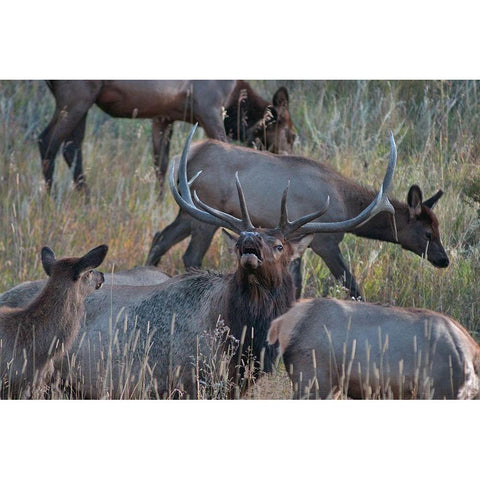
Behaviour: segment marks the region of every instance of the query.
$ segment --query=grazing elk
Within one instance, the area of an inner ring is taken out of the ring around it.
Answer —
[[[268,335],[268,343],[273,346],[278,341],[286,369],[293,384],[295,398],[328,398],[339,394],[357,399],[374,398],[413,399],[465,399],[480,398],[480,347],[458,322],[443,314],[423,309],[397,307],[324,298],[318,298],[299,302],[294,308],[272,322]]]
[[[230,193],[233,187],[232,177],[237,170],[248,199],[253,223],[265,227],[274,227],[279,214],[279,207],[283,185],[290,181],[290,210],[293,216],[301,216],[320,207],[328,196],[332,204],[324,216],[325,221],[340,221],[357,215],[374,197],[374,192],[343,176],[325,164],[302,157],[284,155],[280,156],[265,152],[251,150],[210,140],[193,145],[189,160],[189,176],[200,169],[203,173],[194,184],[199,196],[216,208],[234,215],[239,215],[239,205]],[[349,232],[358,236],[400,244],[405,249],[426,257],[435,267],[448,267],[449,261],[441,242],[438,221],[432,209],[442,194],[441,190],[424,202],[420,188],[414,185],[409,190],[406,203],[393,200],[397,237],[391,219],[386,213],[380,214],[366,224],[350,228]],[[182,259],[186,267],[199,267],[218,227],[197,222],[185,211],[181,209],[173,222],[155,235],[146,261],[147,265],[158,265],[162,256],[174,245],[191,235],[190,243]],[[362,295],[354,277],[347,267],[339,247],[346,231],[332,233],[319,233],[315,235],[310,246],[315,253],[322,257],[333,276],[344,283],[351,296],[357,298]],[[292,264],[298,299],[301,289],[301,265],[299,259]]]
[[[49,278],[42,290],[27,306],[16,308],[0,306],[0,379],[2,387],[2,396],[15,397],[25,394],[35,384],[41,384],[51,367],[51,362],[59,359],[71,346],[80,326],[80,320],[84,313],[84,300],[88,294],[101,287],[105,278],[102,273],[92,270],[102,263],[108,250],[107,246],[101,245],[79,258],[65,258],[56,260],[53,251],[47,247],[43,248],[41,254],[43,267]]]
[[[275,228],[266,229],[254,227],[247,209],[245,198],[238,177],[236,184],[240,205],[241,215],[236,217],[209,207],[195,196],[195,203],[190,192],[186,169],[188,151],[194,129],[187,140],[178,169],[179,185],[175,184],[173,168],[170,177],[170,184],[175,200],[198,221],[229,229],[236,234],[227,234],[234,245],[238,263],[236,272],[229,274],[195,270],[173,278],[157,286],[139,287],[113,286],[91,295],[86,299],[86,322],[79,333],[77,343],[72,349],[71,367],[76,369],[68,378],[84,396],[97,398],[102,397],[129,398],[143,391],[153,391],[160,397],[168,396],[173,392],[184,392],[186,397],[197,397],[199,389],[204,381],[202,359],[213,357],[207,337],[215,332],[220,318],[232,336],[239,341],[238,352],[224,367],[229,373],[228,378],[241,385],[246,366],[242,363],[244,355],[253,355],[255,372],[269,371],[276,356],[276,348],[266,346],[266,336],[271,321],[289,309],[295,301],[293,282],[288,270],[290,260],[301,253],[307,246],[315,232],[343,231],[368,220],[382,210],[393,211],[386,196],[391,183],[395,164],[395,156],[391,157],[382,187],[376,199],[353,219],[329,223],[312,221],[325,212],[325,205],[321,210],[303,216],[294,221],[289,221],[287,213],[287,189],[282,196],[279,225]]]
[[[193,81],[181,80],[130,81],[114,80],[110,81],[92,80],[74,81],[47,81],[48,86],[55,98],[55,111],[52,119],[40,136],[39,141],[43,172],[47,188],[52,189],[55,157],[62,143],[64,159],[72,170],[76,188],[88,190],[83,172],[81,146],[83,141],[88,110],[95,104],[112,117],[152,119],[152,137],[155,169],[162,195],[165,174],[167,170],[170,140],[174,121],[199,122],[208,137],[227,142],[225,127],[231,137],[245,142],[249,146],[261,144],[269,150],[279,153],[284,151],[291,152],[295,137],[288,109],[289,98],[287,91],[283,86],[273,95],[273,106],[258,95],[246,81]],[[222,108],[226,109],[225,125],[222,116]]]

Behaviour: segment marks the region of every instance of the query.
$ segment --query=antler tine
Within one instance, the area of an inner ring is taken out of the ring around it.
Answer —
[[[383,189],[385,196],[389,192],[392,182],[397,159],[397,151],[393,133],[394,132],[390,131],[390,153],[389,162],[383,183]]]
[[[397,159],[397,151],[393,133],[391,130],[389,138],[390,142],[390,150],[389,161],[386,172],[379,194],[377,195],[378,201],[376,205],[372,210],[370,216],[356,226],[356,229],[367,222],[379,212],[384,211],[391,214],[394,224],[395,222],[395,211],[388,198],[387,194],[391,187],[392,182]],[[395,238],[397,233],[395,228]]]
[[[191,187],[191,186],[199,176],[202,172],[202,170],[200,170],[189,180],[188,181],[188,186]]]
[[[181,157],[178,170],[178,185],[181,196],[188,202],[193,205],[192,197],[190,191],[190,186],[187,177],[187,168],[188,154],[190,147],[191,141],[194,135],[198,125],[197,122],[192,128],[187,138]],[[198,177],[199,173],[197,173],[194,178]],[[174,168],[170,171],[173,172]]]
[[[190,186],[200,173],[199,171],[189,182],[187,178],[187,160],[190,144],[198,124],[195,124],[192,129],[186,141],[179,164],[178,171],[178,190],[175,180],[174,170],[175,165],[172,165],[169,178],[170,187],[175,200],[179,206],[197,220],[214,225],[231,229],[238,232],[237,227],[228,222],[224,218],[219,218],[210,212],[198,209],[194,204],[190,190]],[[234,219],[238,222],[242,223],[239,219]]]
[[[297,230],[302,226],[311,221],[325,214],[329,206],[330,198],[328,195],[323,208],[315,212],[308,214],[292,222],[288,221],[287,201],[287,197],[290,184],[290,180],[289,180],[282,196],[281,205],[281,212],[279,224],[279,227],[286,236],[290,233],[292,233]]]
[[[238,195],[242,216],[244,226],[244,230],[253,229],[255,228],[252,223],[250,217],[247,206],[242,186],[241,185],[238,174],[238,171],[236,171],[235,176]]]
[[[202,207],[205,211],[223,221],[224,222],[223,226],[232,230],[238,233],[246,229],[244,227],[244,222],[237,218],[227,213],[218,210],[208,205],[198,198],[196,190],[193,191],[193,196],[195,203]]]
[[[294,232],[298,234],[305,235],[311,233],[328,233],[345,232],[357,228],[365,223],[381,211],[385,211],[393,215],[395,211],[388,199],[387,194],[392,182],[397,156],[396,146],[393,137],[392,131],[390,134],[390,150],[389,163],[381,186],[379,192],[371,204],[367,207],[358,215],[351,219],[343,221],[327,223],[313,222],[301,225],[295,230],[290,227],[287,235],[291,237]]]
[[[193,193],[193,197],[196,204],[197,204],[210,214],[222,220],[228,224],[228,228],[239,233],[246,230],[251,230],[255,228],[252,223],[250,218],[241,184],[238,175],[237,171],[235,175],[237,189],[242,216],[241,220],[231,215],[211,207],[200,200],[195,190]]]
[[[319,210],[310,214],[308,214],[292,222],[288,222],[289,226],[287,234],[288,235],[300,229],[302,226],[307,224],[313,220],[325,214],[329,208],[330,198],[328,195],[323,207]]]

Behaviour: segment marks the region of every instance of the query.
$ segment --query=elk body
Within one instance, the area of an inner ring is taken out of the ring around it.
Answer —
[[[103,274],[92,269],[101,264],[108,250],[107,246],[103,245],[92,250],[81,258],[65,258],[56,260],[53,251],[46,247],[42,249],[42,264],[49,278],[40,293],[32,299],[26,299],[28,304],[24,307],[12,308],[5,306],[0,307],[0,378],[2,385],[2,396],[17,397],[24,394],[34,383],[41,384],[49,369],[52,361],[58,360],[70,348],[79,329],[81,318],[84,312],[84,300],[88,294],[101,287],[104,280]]]
[[[160,271],[158,268],[145,266],[139,266],[126,270],[115,271],[111,273],[110,272],[105,274],[105,285],[117,285],[140,286],[156,285],[167,281],[170,277],[166,274]]]
[[[294,139],[293,128],[288,109],[288,91],[282,86],[274,95],[272,105],[257,94],[246,81],[222,81],[160,80],[156,81],[88,80],[78,81],[64,80],[46,82],[55,98],[55,111],[52,119],[40,136],[39,141],[43,172],[48,190],[52,187],[55,157],[62,143],[64,159],[73,171],[73,180],[78,189],[87,189],[82,166],[82,147],[88,110],[95,104],[112,117],[152,119],[152,136],[155,168],[162,195],[164,179],[168,164],[169,148],[173,121],[198,122],[204,129],[207,136],[222,141],[227,141],[226,127],[229,135],[250,145],[262,143],[264,147],[275,152],[291,151]],[[225,126],[222,114],[222,108],[226,109]]]
[[[294,398],[327,398],[340,394],[357,399],[372,398],[417,399],[463,399],[480,398],[480,348],[463,326],[448,316],[424,309],[404,308],[359,302],[352,302],[326,298],[319,298],[299,302],[296,306],[273,322],[268,333],[269,344],[278,342],[285,366],[294,387]]]
[[[396,155],[391,157],[381,192],[369,206],[355,218],[341,222],[325,223],[312,221],[325,212],[325,207],[291,222],[287,215],[287,189],[283,196],[279,226],[270,229],[256,228],[252,223],[238,178],[237,187],[241,212],[241,219],[213,209],[196,197],[192,199],[186,173],[187,155],[193,131],[188,139],[180,162],[178,191],[171,171],[170,184],[176,201],[198,221],[229,229],[234,234],[228,234],[234,245],[238,263],[235,273],[226,274],[206,271],[194,271],[175,277],[157,286],[140,287],[114,286],[89,296],[85,302],[87,315],[73,348],[70,363],[73,372],[67,378],[84,396],[97,398],[101,397],[130,398],[143,391],[164,398],[173,394],[196,399],[204,383],[208,357],[219,368],[227,371],[228,385],[231,381],[241,386],[251,365],[255,376],[260,370],[269,372],[276,357],[276,349],[266,345],[266,336],[271,321],[289,309],[295,301],[293,282],[288,270],[289,260],[302,253],[316,231],[340,231],[365,221],[383,210],[392,211],[386,195],[392,179]],[[216,358],[209,339],[219,328],[219,319],[227,332],[226,341],[219,349],[220,359]],[[235,345],[238,350],[233,355],[222,357],[226,350],[235,352]],[[246,356],[253,356],[253,362],[242,363]]]
[[[105,273],[104,278],[104,285],[109,286],[113,285],[118,286],[147,286],[160,284],[171,278],[156,267],[149,267],[141,266],[126,270],[110,273]],[[30,298],[39,293],[46,283],[46,280],[36,280],[23,282],[0,294],[0,306],[22,302],[22,298],[26,297]]]
[[[332,203],[324,217],[324,221],[341,221],[356,215],[374,199],[374,192],[343,176],[328,166],[304,157],[274,154],[221,143],[213,140],[206,140],[193,146],[189,159],[189,175],[201,170],[202,174],[194,184],[199,196],[216,208],[234,215],[239,215],[239,204],[230,194],[234,186],[232,178],[237,170],[248,200],[253,223],[265,227],[274,227],[278,218],[283,186],[290,180],[290,201],[289,208],[292,216],[299,217],[320,207],[328,196]],[[347,230],[355,235],[399,244],[405,249],[426,257],[436,267],[443,268],[448,266],[449,260],[440,239],[439,223],[432,209],[442,194],[442,190],[424,202],[421,189],[414,185],[409,190],[406,203],[392,200],[395,210],[396,238],[391,219],[386,213],[379,214],[366,224]],[[146,261],[147,265],[158,265],[163,255],[175,244],[190,236],[190,242],[183,258],[186,268],[199,267],[218,227],[197,222],[186,212],[181,209],[173,222],[155,235]],[[333,276],[344,284],[354,298],[361,296],[361,290],[346,264],[339,247],[346,231],[332,233],[316,233],[310,245],[315,253],[322,257]],[[292,272],[295,279],[298,298],[301,288],[301,261],[297,261]]]

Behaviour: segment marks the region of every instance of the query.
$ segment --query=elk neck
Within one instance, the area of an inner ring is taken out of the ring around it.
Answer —
[[[381,212],[359,227],[354,229],[351,233],[361,237],[395,243],[400,243],[395,239],[393,221],[391,215],[385,212]],[[357,215],[372,202],[376,195],[373,191],[364,188],[357,185],[350,185],[345,191],[345,200],[347,216],[352,217]],[[400,201],[389,198],[395,210],[395,222],[398,233],[408,221],[408,206]]]
[[[263,368],[265,372],[270,372],[276,357],[276,349],[272,346],[268,346],[266,341],[268,330],[273,319],[287,311],[295,303],[295,293],[293,281],[288,271],[284,271],[282,276],[275,282],[270,281],[266,283],[260,276],[246,273],[240,269],[230,278],[226,294],[225,310],[231,330],[232,335],[240,340],[243,332],[246,327],[243,345],[244,352],[250,346],[257,361],[261,358],[262,349],[265,349],[264,362]]]
[[[61,341],[69,340],[65,337],[71,336],[72,325],[78,321],[78,316],[83,308],[83,302],[78,297],[78,293],[76,288],[68,288],[63,284],[58,281],[54,282],[49,279],[43,290],[39,294],[26,309],[30,312],[29,319],[32,327],[34,326],[38,338],[41,333],[43,338],[56,336]]]

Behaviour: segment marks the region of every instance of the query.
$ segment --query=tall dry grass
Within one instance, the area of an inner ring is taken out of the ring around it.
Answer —
[[[446,270],[436,269],[427,262],[397,246],[347,235],[341,248],[368,300],[438,310],[457,319],[478,339],[480,335],[479,315],[480,305],[480,187],[478,81],[252,81],[253,86],[268,99],[279,85],[286,85],[290,93],[290,109],[297,131],[296,153],[327,163],[363,184],[378,186],[388,152],[387,132],[393,129],[398,147],[398,160],[392,195],[405,201],[408,188],[415,183],[420,185],[426,198],[441,188],[446,192],[435,209],[439,219],[443,242],[452,262]],[[111,118],[94,106],[89,113],[83,150],[85,174],[91,190],[91,202],[87,204],[71,189],[71,176],[60,154],[57,158],[55,176],[56,196],[46,196],[36,139],[53,114],[54,101],[45,84],[38,81],[0,81],[0,213],[3,227],[0,233],[1,292],[20,282],[44,277],[38,255],[40,248],[47,244],[60,254],[80,253],[99,243],[108,243],[110,248],[103,270],[127,268],[144,263],[154,233],[172,221],[178,210],[169,192],[162,204],[158,202],[152,155],[149,121]],[[328,295],[344,297],[345,293],[334,281],[320,258],[307,251],[304,264],[305,296]],[[285,398],[289,395],[284,372],[263,380],[252,390],[254,398]],[[220,237],[216,237],[205,258],[204,267],[228,271],[235,266]],[[170,275],[184,271],[181,257],[187,245],[185,241],[173,248],[162,260],[160,268]],[[174,129],[170,156],[180,152],[190,125],[177,122]]]

